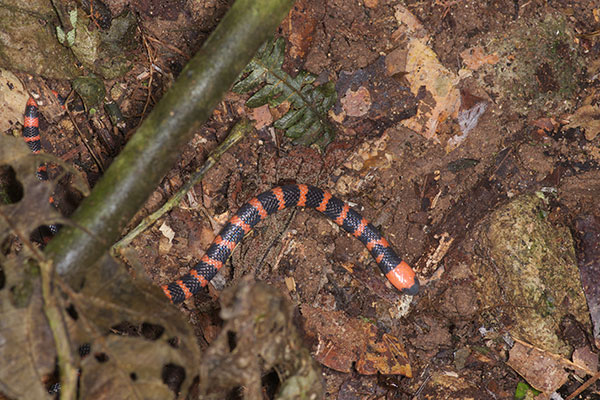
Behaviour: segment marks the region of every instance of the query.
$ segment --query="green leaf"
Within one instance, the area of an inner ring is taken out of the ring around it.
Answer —
[[[278,129],[286,130],[290,128],[295,124],[303,117],[306,112],[306,109],[301,109],[299,110],[292,110],[288,112],[278,120],[273,123],[274,127]]]
[[[69,31],[66,36],[68,47],[72,47],[74,45],[75,41],[75,31],[74,29],[70,31]]]
[[[77,22],[77,9],[75,9],[69,12],[69,19],[72,27],[75,27]]]
[[[288,112],[274,122],[274,128],[285,130],[285,135],[294,139],[294,143],[306,145],[314,144],[323,149],[334,139],[335,133],[328,121],[327,114],[329,109],[335,104],[337,97],[334,82],[329,82],[315,87],[316,76],[306,71],[300,71],[294,78],[282,69],[285,53],[285,42],[283,38],[268,40],[260,49],[252,61],[246,66],[232,90],[238,93],[246,93],[256,90],[246,103],[247,107],[254,108],[268,104],[272,109],[287,102],[290,106]]]
[[[56,30],[57,38],[59,42],[59,43],[64,44],[66,39],[66,37],[65,33],[61,27],[57,25]]]
[[[518,382],[515,392],[514,396],[515,400],[523,400],[529,397],[530,398],[532,398],[542,393],[533,388],[525,382]]]

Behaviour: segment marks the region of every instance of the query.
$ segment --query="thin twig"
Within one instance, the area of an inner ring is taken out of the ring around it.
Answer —
[[[143,43],[146,50],[148,56],[149,68],[149,77],[147,95],[145,103],[142,111],[142,115],[139,122],[138,127],[142,122],[143,120],[151,99],[152,97],[152,93],[153,75],[154,77],[153,71],[154,57],[149,46],[147,41],[144,35],[142,35]]]
[[[60,399],[75,399],[76,397],[78,372],[76,367],[74,358],[71,349],[69,336],[66,324],[64,318],[64,307],[59,306],[60,296],[56,295],[53,290],[53,279],[54,271],[51,261],[43,261],[38,263],[41,271],[42,291],[42,295],[44,303],[43,309],[48,321],[54,339],[57,355],[61,386],[60,388],[61,392]]]
[[[576,390],[564,400],[571,400],[573,399],[590,386],[595,382],[600,379],[600,372],[597,372]]]
[[[151,41],[158,43],[163,46],[178,54],[186,59],[189,59],[189,55],[187,55],[182,51],[176,47],[169,44],[163,42],[147,34],[144,34],[144,37]]]
[[[184,196],[203,178],[207,171],[214,166],[225,152],[253,129],[253,123],[245,119],[240,121],[233,127],[225,140],[211,152],[203,166],[197,170],[188,182],[159,209],[142,220],[140,224],[114,245],[112,249],[113,255],[124,247],[130,244],[135,237],[147,229],[165,214],[178,205]]]
[[[91,145],[88,141],[86,137],[79,127],[75,118],[72,112],[68,108],[68,103],[72,96],[73,92],[70,92],[68,96],[65,99],[64,104],[65,110],[74,127],[77,132],[79,137],[91,156],[98,168],[100,173],[104,173],[104,166],[100,159],[93,149]]]

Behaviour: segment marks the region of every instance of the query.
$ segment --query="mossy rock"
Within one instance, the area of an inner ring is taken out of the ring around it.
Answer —
[[[49,1],[37,1],[26,2],[14,0],[0,3],[0,68],[16,71],[23,71],[33,75],[39,75],[56,79],[72,79],[82,73],[76,66],[76,60],[72,53],[58,42],[55,35],[55,27],[58,23],[57,17],[53,12],[52,6]]]
[[[135,46],[135,37],[136,21],[135,17],[132,13],[124,12],[123,14],[114,19],[110,29],[105,33],[98,30],[89,30],[88,27],[89,22],[87,18],[77,18],[75,42],[72,47],[72,51],[79,61],[89,69],[107,79],[114,79],[121,76],[126,73],[130,66],[130,52]],[[85,15],[82,10],[79,10],[78,15]]]
[[[555,113],[568,112],[575,106],[573,99],[580,84],[578,80],[582,73],[585,64],[578,52],[575,39],[576,35],[567,23],[565,16],[559,13],[549,13],[537,19],[533,18],[520,19],[508,27],[504,35],[496,35],[490,38],[486,47],[490,54],[497,54],[500,60],[493,65],[487,65],[482,68],[481,80],[482,88],[491,86],[485,81],[490,78],[494,81],[489,90],[498,96],[499,101],[508,101],[514,110],[525,115],[532,112],[553,109]]]
[[[590,327],[589,315],[579,276],[572,237],[567,227],[553,224],[548,219],[544,199],[535,195],[522,195],[496,210],[474,230],[474,235],[485,257],[474,262],[471,269],[475,277],[475,283],[482,308],[490,311],[482,314],[489,324],[500,324],[514,336],[553,353],[568,357],[573,349],[558,336],[560,321],[570,313],[584,326]]]
[[[70,80],[84,73],[76,64],[81,63],[84,67],[106,79],[113,79],[121,76],[127,72],[131,64],[131,52],[136,46],[136,34],[137,22],[134,13],[124,12],[113,20],[109,30],[90,29],[90,20],[82,9],[77,10],[74,29],[62,27],[51,3],[46,0],[34,0],[27,2],[19,0],[9,0],[0,3],[0,68],[16,71],[20,71],[49,78]],[[62,43],[57,34],[60,30],[63,34]],[[71,42],[64,38],[70,38]]]

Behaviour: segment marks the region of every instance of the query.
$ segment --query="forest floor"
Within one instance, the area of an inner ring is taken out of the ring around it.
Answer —
[[[586,373],[572,368],[543,387],[532,376],[550,374],[537,358],[520,360],[510,349],[519,341],[532,342],[514,326],[541,324],[524,315],[516,317],[508,309],[520,308],[507,293],[512,282],[500,271],[494,280],[501,297],[493,300],[478,281],[479,265],[497,262],[486,235],[497,210],[531,193],[544,200],[541,209],[550,229],[567,229],[569,250],[582,260],[582,234],[598,234],[593,225],[577,225],[584,217],[600,218],[600,34],[600,5],[597,1],[451,0],[406,1],[376,0],[299,0],[276,34],[287,40],[283,70],[293,76],[304,70],[314,74],[318,85],[333,81],[338,101],[327,114],[335,136],[323,146],[297,144],[272,125],[286,110],[246,106],[249,95],[230,92],[214,111],[130,226],[157,208],[182,185],[241,116],[256,120],[256,130],[225,154],[180,205],[132,242],[139,260],[157,285],[175,279],[200,259],[218,231],[244,202],[277,184],[306,183],[326,189],[353,206],[379,229],[396,251],[415,269],[423,287],[418,297],[401,296],[387,284],[362,244],[314,211],[285,210],[259,224],[240,245],[207,293],[186,302],[183,307],[202,345],[208,346],[220,330],[218,299],[223,287],[248,274],[279,289],[297,308],[297,322],[307,346],[322,366],[328,399],[512,399],[525,382],[543,391],[544,399],[556,390],[565,398],[586,380]],[[91,120],[78,116],[90,136],[88,146],[64,135],[45,135],[43,147],[80,169],[92,184],[208,36],[229,7],[227,1],[137,0],[106,2],[114,16],[127,6],[137,11],[139,44],[130,57],[131,68],[124,77],[106,82],[109,97],[116,101],[124,116],[124,124],[109,130],[103,109]],[[600,322],[576,318],[577,334],[559,334],[560,351],[552,352],[542,344],[528,343],[566,361],[579,362],[573,351],[584,348],[589,356],[583,368],[589,376],[598,370],[592,327]],[[74,208],[79,198],[58,191],[58,204],[66,214]],[[593,398],[600,386],[594,384],[579,398]],[[69,89],[61,82],[50,82],[55,89]],[[563,317],[555,326],[566,326]]]

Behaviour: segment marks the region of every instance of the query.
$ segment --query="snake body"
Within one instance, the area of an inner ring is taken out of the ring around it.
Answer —
[[[37,102],[35,101],[33,97],[29,97],[25,108],[22,134],[25,141],[29,147],[33,154],[37,154],[41,152],[41,143],[39,127],[39,115]],[[37,178],[43,181],[48,180],[47,168],[46,164],[41,164],[36,171]],[[59,229],[59,225],[48,225],[51,235],[56,235]],[[60,104],[64,106],[64,100],[58,93],[53,92]],[[54,206],[54,198],[52,196],[47,200]]]
[[[252,199],[241,207],[224,227],[214,240],[199,263],[180,279],[162,286],[165,295],[175,304],[180,303],[194,295],[212,279],[226,262],[236,246],[242,239],[256,224],[275,212],[282,209],[295,206],[313,208],[319,211],[362,242],[368,249],[383,273],[393,286],[405,293],[415,295],[419,290],[419,282],[412,268],[398,256],[374,226],[346,203],[331,194],[316,187],[302,184],[295,184],[272,188]]]
[[[255,225],[276,211],[295,206],[316,209],[362,242],[367,248],[390,283],[399,290],[412,296],[419,292],[419,282],[412,268],[396,254],[387,241],[380,234],[376,228],[346,203],[326,191],[310,185],[295,184],[275,187],[255,197],[241,207],[228,222],[214,240],[200,261],[190,271],[178,280],[162,286],[162,290],[171,302],[178,304],[191,297],[208,284],[226,262],[236,246]],[[34,99],[30,98],[27,103],[24,118],[23,136],[33,153],[39,153],[41,149],[38,114],[38,108]],[[46,165],[41,165],[37,171],[38,179],[48,180]],[[51,234],[57,234],[58,226],[50,225]],[[51,197],[50,202],[54,201]]]

